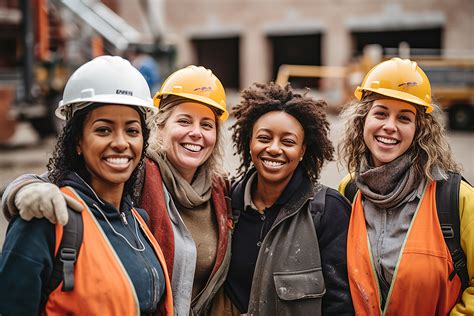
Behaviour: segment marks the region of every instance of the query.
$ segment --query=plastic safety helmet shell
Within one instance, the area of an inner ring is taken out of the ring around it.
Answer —
[[[366,75],[361,85],[357,87],[354,95],[360,101],[363,97],[364,91],[369,91],[400,100],[424,106],[428,114],[433,110],[431,94],[431,86],[428,78],[421,68],[413,61],[407,59],[393,58],[373,67]]]
[[[224,88],[221,82],[210,70],[200,66],[194,66],[192,65],[176,71],[169,76],[162,85],[160,91],[153,97],[155,106],[159,108],[164,98],[169,95],[174,95],[202,103],[207,105],[215,109],[221,121],[224,121],[228,118],[229,114],[226,108],[226,96]]]
[[[71,76],[67,82],[63,94],[63,98],[55,112],[56,116],[62,119],[68,120],[73,116],[76,111],[95,103],[128,105],[138,107],[147,116],[156,111],[151,96],[149,88],[144,78],[137,69],[130,64],[130,62],[118,56],[100,56],[86,63],[77,69]]]

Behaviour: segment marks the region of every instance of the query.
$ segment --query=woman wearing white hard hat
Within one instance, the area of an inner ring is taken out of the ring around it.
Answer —
[[[145,171],[137,190],[140,196],[139,205],[147,211],[150,218],[149,227],[163,250],[172,284],[175,313],[179,315],[192,314],[220,314],[212,300],[223,284],[230,260],[230,239],[232,219],[227,199],[228,187],[222,165],[222,153],[223,140],[221,127],[227,116],[225,91],[219,79],[209,70],[202,67],[190,66],[175,72],[168,77],[154,98],[158,113],[149,119],[153,127],[145,165]],[[64,199],[53,185],[43,183],[35,176],[27,175],[17,179],[8,186],[3,197],[3,208],[7,218],[18,211],[23,218],[45,217],[63,222],[67,221]],[[120,87],[118,93],[132,99],[138,95],[128,93],[127,87]],[[81,91],[81,105],[91,98],[91,91]],[[58,110],[66,116],[70,110],[64,101]],[[41,213],[35,205],[42,205]],[[106,85],[106,80],[100,80]]]
[[[171,285],[162,251],[146,224],[148,217],[144,210],[133,208],[133,200],[137,198],[134,190],[143,160],[149,133],[145,120],[154,110],[146,82],[139,72],[127,61],[119,57],[101,56],[81,66],[69,79],[56,114],[67,121],[48,165],[47,179],[53,184],[32,184],[22,194],[35,193],[25,199],[46,198],[48,203],[64,205],[63,194],[81,213],[70,213],[75,220],[69,225],[52,224],[46,219],[25,220],[16,215],[10,223],[0,259],[0,315],[68,314],[95,315],[173,315]],[[79,239],[78,248],[70,248],[64,241],[72,236]],[[28,207],[42,213],[43,202]],[[53,199],[47,194],[48,190],[59,193]],[[34,186],[41,186],[46,189],[37,190]]]

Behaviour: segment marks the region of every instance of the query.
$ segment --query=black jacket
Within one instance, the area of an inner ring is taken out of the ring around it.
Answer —
[[[247,313],[251,315],[320,315],[322,298],[322,315],[354,315],[348,281],[346,259],[346,249],[347,231],[350,215],[350,204],[335,190],[327,188],[325,199],[325,209],[317,211],[315,197],[321,186],[315,188],[302,170],[297,170],[282,195],[290,194],[277,200],[285,203],[277,208],[277,213],[270,229],[262,229],[266,234],[260,247],[254,267]],[[236,225],[236,233],[243,231],[238,220],[244,209],[244,190],[249,178],[256,171],[250,170],[242,180],[234,184],[232,192],[232,204]],[[231,264],[226,289],[238,289],[238,284],[242,278],[234,274],[240,267]],[[237,300],[238,293],[230,293],[230,297],[237,306],[247,300]],[[238,259],[234,256],[242,255],[245,250],[234,249],[233,241],[233,261]],[[287,188],[296,185],[297,190]],[[234,236],[235,242],[240,236]],[[312,205],[313,212],[309,211]]]

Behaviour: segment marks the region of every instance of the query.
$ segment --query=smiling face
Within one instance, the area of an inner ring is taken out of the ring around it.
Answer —
[[[377,167],[383,165],[392,161],[404,154],[411,145],[414,138],[416,127],[416,110],[415,106],[401,100],[387,99],[379,99],[374,101],[365,121],[364,128],[364,141],[370,152],[374,166]]]
[[[139,163],[144,145],[141,122],[139,113],[131,107],[120,105],[105,105],[92,110],[87,116],[85,120],[81,139],[78,144],[76,150],[84,156],[85,165],[91,176],[91,185],[98,195],[102,196],[115,189],[123,189],[125,183],[130,177],[132,173]]]
[[[256,168],[258,173],[258,181],[266,183],[286,185],[290,180],[293,174],[305,152],[304,137],[304,130],[299,121],[289,114],[281,111],[272,111],[261,116],[254,124],[250,144],[250,152],[252,161]]]
[[[164,126],[161,130],[161,136],[163,140],[163,147],[166,152],[167,158],[172,164],[188,182],[191,182],[198,167],[205,163],[212,153],[216,144],[217,136],[217,128],[216,117],[213,111],[205,105],[190,101],[186,101],[176,106],[172,111]]]

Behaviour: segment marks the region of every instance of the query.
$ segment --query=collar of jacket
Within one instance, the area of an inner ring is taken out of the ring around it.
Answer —
[[[92,205],[95,203],[100,206],[101,210],[105,212],[108,217],[116,217],[120,216],[119,212],[123,211],[127,212],[132,210],[133,204],[130,195],[126,194],[123,195],[121,200],[120,209],[118,210],[110,203],[101,199],[93,190],[91,186],[75,172],[68,172],[62,182],[62,186],[69,186],[75,189],[76,191],[81,197],[88,205]],[[93,213],[97,212],[94,207],[90,209]]]
[[[298,167],[289,183],[276,203],[280,203],[281,201],[285,201],[281,208],[275,223],[280,219],[298,211],[304,203],[313,197],[316,190],[309,178],[301,167]],[[244,203],[245,186],[252,175],[256,173],[256,169],[252,168],[234,185],[231,194],[231,199],[234,221],[237,222],[241,211],[243,211],[245,206]],[[290,188],[298,182],[300,182],[299,186],[297,190],[290,190],[293,194],[283,197],[287,192],[287,189]]]

